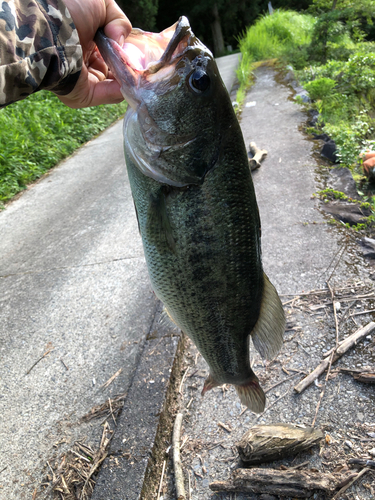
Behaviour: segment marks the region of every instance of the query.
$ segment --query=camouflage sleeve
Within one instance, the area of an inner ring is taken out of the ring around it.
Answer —
[[[0,108],[13,102],[24,98],[36,91],[43,89],[52,90],[56,93],[64,95],[69,93],[74,87],[78,79],[82,65],[82,51],[77,32],[69,12],[62,0],[0,0]]]

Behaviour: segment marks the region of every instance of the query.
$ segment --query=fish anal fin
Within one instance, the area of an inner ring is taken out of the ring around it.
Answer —
[[[222,384],[216,381],[214,377],[210,374],[209,375],[204,382],[204,386],[201,393],[202,396],[209,390],[213,389],[215,387],[222,385]]]
[[[263,273],[264,279],[264,283],[262,301],[258,320],[251,334],[252,339],[255,347],[262,357],[268,359],[273,359],[282,347],[283,343],[283,337],[285,329],[285,316],[282,304],[275,288],[269,280],[266,274]]]
[[[242,404],[246,406],[252,411],[256,413],[261,413],[264,411],[266,400],[266,396],[257,379],[254,378],[243,384],[234,386]]]

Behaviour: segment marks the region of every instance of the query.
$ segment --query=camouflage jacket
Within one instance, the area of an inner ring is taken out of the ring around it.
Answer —
[[[63,95],[68,94],[74,87],[78,79],[82,65],[82,48],[79,42],[78,34],[69,12],[62,0],[0,0],[0,107],[4,106],[23,98],[38,90],[47,89]]]

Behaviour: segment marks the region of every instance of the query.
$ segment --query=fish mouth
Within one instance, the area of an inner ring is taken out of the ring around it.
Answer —
[[[159,33],[146,32],[137,28],[133,29],[122,46],[106,36],[101,28],[95,34],[95,42],[103,58],[121,87],[121,91],[125,99],[134,110],[141,104],[141,89],[151,85],[167,81],[170,83],[173,79],[177,62],[189,51],[196,49],[212,57],[211,52],[196,38],[191,29],[188,19],[183,15],[175,24]]]
[[[201,158],[193,151],[199,136],[196,129],[181,133],[178,126],[168,125],[162,119],[158,121],[157,112],[150,113],[149,107],[174,90],[183,87],[183,83],[197,66],[205,69],[209,60],[213,60],[213,55],[194,34],[186,17],[181,17],[178,22],[160,33],[145,32],[139,29],[133,29],[122,46],[105,36],[103,30],[98,30],[94,40],[105,62],[120,85],[123,96],[130,105],[124,121],[124,136],[125,152],[143,174],[161,183],[176,187],[202,184],[206,170],[201,171]],[[177,169],[174,164],[177,155],[181,158],[184,154],[192,156],[192,166],[187,165]],[[173,98],[178,101],[178,95]]]

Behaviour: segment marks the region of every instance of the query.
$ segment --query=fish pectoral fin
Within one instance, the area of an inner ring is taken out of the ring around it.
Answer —
[[[173,252],[175,252],[175,243],[169,218],[167,213],[165,195],[161,187],[157,193],[150,196],[150,200],[147,215],[146,230],[149,235],[151,240],[157,244],[161,244],[169,248]]]
[[[252,379],[244,384],[234,386],[242,404],[246,406],[252,411],[256,413],[262,413],[265,407],[266,397],[264,392],[260,386],[258,381],[255,376]]]
[[[160,317],[160,321],[159,321],[161,325],[169,326],[173,328],[174,328],[178,327],[177,323],[176,323],[167,309],[164,304],[163,309]]]
[[[283,337],[285,329],[285,316],[282,304],[275,288],[269,280],[265,273],[263,273],[264,279],[263,296],[258,320],[251,334],[252,339],[255,347],[262,357],[268,359],[273,359],[281,348],[283,344]]]

